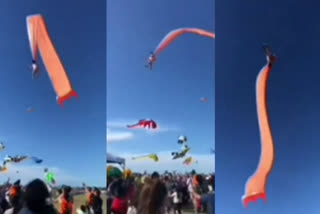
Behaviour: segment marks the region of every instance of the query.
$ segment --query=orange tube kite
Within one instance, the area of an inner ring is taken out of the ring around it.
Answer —
[[[260,199],[267,201],[266,186],[267,180],[272,169],[274,164],[275,152],[274,143],[270,124],[269,119],[267,103],[267,89],[269,76],[273,65],[277,58],[273,55],[268,47],[264,47],[267,55],[267,63],[262,69],[259,74],[257,78],[256,85],[256,96],[258,119],[260,131],[261,145],[261,151],[259,164],[257,169],[255,173],[248,179],[245,190],[245,194],[242,198],[245,207],[248,207],[248,204],[257,200]]]
[[[180,36],[184,34],[189,33],[197,34],[201,36],[208,37],[214,39],[215,39],[215,35],[213,32],[209,32],[201,29],[195,28],[182,28],[171,31],[167,34],[157,47],[154,52],[155,57],[156,56],[158,55],[165,49],[174,41]]]
[[[179,37],[184,34],[189,33],[191,33],[206,37],[210,38],[215,39],[215,33],[211,32],[196,28],[181,28],[170,31],[164,38],[163,38],[156,48],[151,54],[148,59],[148,63],[147,68],[148,66],[151,70],[153,66],[153,65],[157,60],[158,55],[162,52]]]
[[[65,101],[71,99],[73,96],[78,98],[78,94],[76,92],[73,88],[70,80],[59,56],[50,37],[44,17],[41,15],[31,15],[26,17],[28,34],[30,45],[33,61],[32,67],[34,72],[37,70],[38,64],[38,53],[40,52],[42,58],[45,66],[54,88],[57,95],[57,99],[58,103],[62,106]]]

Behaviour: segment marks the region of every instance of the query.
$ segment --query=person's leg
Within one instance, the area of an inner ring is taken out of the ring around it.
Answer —
[[[198,209],[197,202],[195,198],[192,199],[194,209],[194,213],[197,214],[198,214]]]
[[[181,214],[181,203],[178,203],[178,214]]]
[[[178,210],[178,204],[176,203],[174,203],[174,214],[177,214]]]

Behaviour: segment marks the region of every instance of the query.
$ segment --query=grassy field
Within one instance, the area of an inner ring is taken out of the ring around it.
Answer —
[[[84,195],[80,195],[74,196],[74,205],[77,210],[81,205],[86,203],[87,199],[87,197],[84,193]],[[103,210],[104,214],[106,214],[106,195],[102,195],[103,203]],[[57,210],[60,212],[60,208],[59,204],[55,204]]]

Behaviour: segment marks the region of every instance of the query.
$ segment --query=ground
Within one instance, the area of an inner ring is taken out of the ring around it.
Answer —
[[[80,206],[80,205],[85,204],[87,200],[87,196],[84,194],[85,195],[80,195],[74,196],[74,205],[77,210]],[[103,202],[104,204],[103,203],[103,208],[104,214],[106,214],[106,196],[104,195],[102,195]],[[58,204],[55,204],[56,207],[59,212],[60,210],[60,208]]]

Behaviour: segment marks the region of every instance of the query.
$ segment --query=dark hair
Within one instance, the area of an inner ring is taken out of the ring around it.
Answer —
[[[157,172],[153,172],[151,176],[152,179],[156,179],[160,177],[159,173]]]
[[[118,179],[120,180],[115,181],[114,186],[114,195],[119,198],[123,198],[127,196],[127,186],[123,179]]]
[[[68,195],[71,193],[72,188],[69,186],[65,186],[63,192]]]
[[[87,208],[85,205],[81,205],[80,208],[81,211],[86,212]]]
[[[47,212],[47,199],[50,195],[48,191],[48,189],[46,185],[43,181],[39,179],[36,179],[32,181],[26,186],[26,189],[24,195],[24,200],[27,208],[33,212],[36,213],[43,213]]]
[[[162,209],[167,196],[167,190],[165,184],[159,180],[154,180],[150,182],[149,182],[144,186],[142,190],[139,198],[139,202],[138,213],[141,214],[155,214],[160,213]]]

